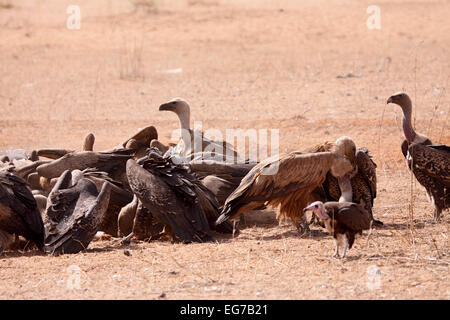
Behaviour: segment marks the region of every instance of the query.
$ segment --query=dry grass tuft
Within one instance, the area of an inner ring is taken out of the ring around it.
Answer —
[[[145,81],[145,75],[143,59],[144,36],[141,39],[139,43],[136,36],[130,45],[125,39],[124,45],[120,54],[119,61],[119,76],[121,80],[136,81]]]

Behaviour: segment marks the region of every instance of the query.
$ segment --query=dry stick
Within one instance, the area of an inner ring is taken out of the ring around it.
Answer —
[[[381,152],[381,138],[382,126],[385,112],[386,106],[386,104],[385,103],[383,110],[380,121],[378,139],[378,155],[380,160],[383,164],[383,172],[385,175],[386,178],[386,164],[384,160],[384,158]]]
[[[447,109],[447,114],[445,122],[443,126],[438,140],[440,144],[440,142],[441,140],[443,135],[444,129],[445,128],[447,127],[449,119],[450,111],[450,103]]]
[[[414,207],[413,209],[414,201],[414,178],[413,169],[414,167],[413,158],[411,158],[410,177],[410,194],[409,213],[409,227],[410,231],[411,239],[414,245],[413,227]]]
[[[433,121],[437,110],[438,110],[443,94],[440,94],[438,98],[438,100],[434,107],[432,116],[429,122],[429,124],[427,130],[427,136],[430,137],[430,133],[432,124]],[[443,89],[443,93],[445,93],[445,86]]]

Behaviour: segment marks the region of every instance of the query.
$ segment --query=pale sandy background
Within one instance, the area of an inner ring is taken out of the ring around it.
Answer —
[[[416,128],[436,142],[450,143],[449,117],[450,33],[450,1],[348,1],[166,0],[67,1],[59,0],[0,0],[0,149],[58,147],[80,149],[84,135],[92,131],[96,137],[96,151],[111,148],[144,125],[156,125],[162,142],[167,142],[178,124],[174,114],[158,112],[159,103],[178,96],[190,101],[193,119],[203,121],[204,129],[249,128],[261,129],[276,128],[280,130],[280,152],[301,149],[346,134],[370,149],[378,165],[379,184],[374,214],[387,225],[357,241],[344,261],[331,258],[334,247],[333,239],[324,233],[310,238],[299,238],[291,225],[278,226],[272,211],[251,215],[248,226],[238,238],[218,237],[217,243],[184,245],[165,242],[133,243],[130,248],[131,256],[124,255],[124,248],[111,241],[95,241],[85,253],[56,257],[44,256],[34,252],[6,253],[0,257],[0,298],[20,298],[116,298],[157,299],[164,293],[166,299],[368,299],[446,299],[450,298],[449,263],[449,218],[447,212],[440,224],[431,224],[432,208],[419,184],[414,185],[414,230],[409,229],[410,177],[400,151],[402,138],[399,108],[384,102],[393,93],[403,89],[413,98]],[[71,4],[80,5],[82,18],[80,30],[68,30],[66,7]],[[381,30],[368,30],[366,8],[374,3],[381,7]],[[81,289],[67,290],[67,267],[77,265],[81,270]],[[367,268],[374,265],[380,269],[380,290],[369,290]],[[167,74],[163,71],[180,68],[182,73]],[[350,73],[359,77],[336,78]]]

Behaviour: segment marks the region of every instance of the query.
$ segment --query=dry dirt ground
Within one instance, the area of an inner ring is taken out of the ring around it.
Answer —
[[[92,131],[96,136],[95,150],[103,150],[118,144],[139,128],[151,124],[156,126],[161,140],[167,143],[178,124],[174,114],[158,112],[159,104],[179,95],[190,102],[194,120],[203,121],[203,128],[279,129],[280,152],[300,149],[345,135],[351,136],[358,145],[369,147],[378,165],[379,183],[374,215],[386,223],[384,227],[363,235],[343,260],[332,258],[334,244],[331,236],[318,229],[313,236],[300,237],[289,223],[279,226],[272,211],[248,215],[248,225],[237,238],[218,236],[214,243],[184,245],[161,241],[132,243],[128,248],[109,240],[94,241],[84,253],[54,257],[32,252],[7,252],[0,256],[0,299],[102,299],[106,298],[149,299],[450,299],[449,213],[445,213],[441,223],[431,224],[433,209],[420,185],[411,183],[400,149],[402,138],[399,107],[384,104],[391,93],[402,90],[410,94],[415,106],[414,114],[416,128],[436,142],[450,144],[449,116],[450,112],[449,76],[450,72],[450,1],[427,1],[285,0],[279,1],[259,0],[114,0],[28,0],[24,1],[0,0],[0,149],[58,147],[81,149],[83,136]],[[68,30],[66,9],[72,3],[81,8],[81,29]],[[365,9],[374,3],[381,9],[381,29],[370,30],[365,23],[370,15]],[[73,280],[79,267],[80,284]]]

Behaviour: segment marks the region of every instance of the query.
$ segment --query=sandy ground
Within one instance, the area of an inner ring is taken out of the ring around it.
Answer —
[[[215,128],[224,132],[227,128],[279,129],[280,152],[300,149],[345,135],[351,136],[359,146],[368,146],[377,162],[379,183],[374,215],[385,222],[385,227],[363,234],[343,261],[332,258],[334,244],[331,236],[319,229],[311,236],[300,238],[291,225],[278,225],[272,210],[248,215],[248,225],[237,238],[218,236],[215,243],[182,245],[163,241],[133,243],[127,248],[109,240],[94,241],[84,253],[54,257],[32,252],[7,252],[0,256],[0,299],[105,299],[450,299],[449,262],[449,217],[447,211],[439,224],[431,224],[432,209],[421,186],[413,183],[413,228],[409,225],[411,194],[410,177],[400,151],[402,138],[399,108],[384,102],[393,93],[403,89],[413,98],[416,128],[434,141],[449,144],[450,95],[448,91],[450,68],[450,1],[376,1],[381,10],[381,30],[371,30],[366,27],[368,1],[346,1],[182,0],[76,1],[81,10],[81,29],[68,30],[66,8],[75,1],[51,0],[0,0],[0,149],[58,147],[80,149],[84,135],[92,131],[96,137],[96,151],[112,148],[142,126],[155,125],[163,142],[168,142],[178,124],[174,114],[158,112],[158,105],[173,97],[182,97],[190,102],[194,120],[203,121],[203,129]],[[74,281],[78,272],[80,283]]]

